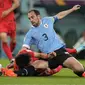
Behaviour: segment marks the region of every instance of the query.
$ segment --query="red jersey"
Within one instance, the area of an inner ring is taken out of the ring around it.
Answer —
[[[1,18],[2,12],[12,7],[12,1],[14,0],[0,0],[0,20],[2,20]],[[11,12],[9,15],[4,18],[2,18],[6,20],[10,20],[14,19],[14,12]]]

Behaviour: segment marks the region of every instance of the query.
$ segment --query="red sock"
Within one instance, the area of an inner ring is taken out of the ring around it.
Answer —
[[[54,72],[57,73],[58,72],[63,68],[62,65],[59,65],[58,67],[54,69]]]
[[[7,43],[3,43],[2,41],[2,45],[3,49],[7,56],[10,61],[13,57],[10,49]]]
[[[82,75],[82,77],[85,77],[85,71]]]
[[[77,52],[76,49],[74,49],[66,48],[67,52],[72,53],[76,53]]]
[[[62,66],[60,64],[58,67],[49,71],[50,76],[51,75],[59,72],[62,68]]]
[[[12,53],[16,45],[16,43],[10,42],[10,47]]]

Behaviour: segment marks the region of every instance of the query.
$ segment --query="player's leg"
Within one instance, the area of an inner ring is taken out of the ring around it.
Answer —
[[[11,23],[9,21],[10,26],[9,24],[10,31],[9,29],[9,35],[11,40],[10,41],[10,46],[11,52],[13,52],[15,48],[16,44],[16,23],[13,19]]]
[[[60,64],[57,68],[53,69],[48,68],[43,72],[41,74],[46,76],[50,76],[59,72],[61,72],[59,71],[63,68],[62,67]]]
[[[83,75],[84,72],[85,70],[82,64],[76,59],[71,55],[64,49],[63,48],[63,53],[60,57],[60,58],[62,62],[61,63],[66,67],[72,70],[73,70],[74,73],[81,77],[82,77],[82,75],[84,77],[85,77],[85,76],[84,76]]]
[[[10,42],[10,46],[11,52],[13,52],[16,46],[16,36],[14,37],[10,37],[11,41]]]
[[[48,63],[50,68],[52,69],[57,67],[58,65],[62,65],[68,68],[74,70],[72,71],[78,75],[78,76],[82,76],[82,75],[84,72],[84,68],[82,64],[71,55],[63,48],[60,49],[54,52],[58,53],[57,54],[57,56],[52,59],[49,59]]]
[[[35,70],[36,68],[37,76],[48,76],[52,75],[52,71],[51,71],[49,67],[48,69],[48,62],[43,60],[38,60],[34,61],[31,65],[34,66]]]
[[[0,38],[2,42],[2,47],[8,58],[10,61],[13,57],[11,51],[8,45],[7,37],[7,33],[5,32],[1,32],[0,34]]]
[[[56,68],[55,69],[51,69],[51,73],[52,75],[56,73],[60,72],[63,67],[64,66],[60,65]]]
[[[48,62],[43,60],[37,60],[33,62],[32,65],[37,69],[37,73],[38,72],[40,76],[49,76],[54,74],[58,72],[62,69],[62,66],[60,64],[57,68],[53,69],[50,69],[48,66]]]
[[[67,67],[68,68],[72,69],[74,73],[81,77],[83,77],[81,76],[85,77],[85,75],[83,75],[85,69],[84,68],[82,64],[77,60],[73,57],[70,57],[66,59],[63,63],[63,65]]]
[[[48,62],[43,60],[37,60],[33,62],[32,65],[32,67],[33,65],[38,73],[38,76],[49,76],[54,74],[58,72],[59,68],[51,70],[48,66]]]

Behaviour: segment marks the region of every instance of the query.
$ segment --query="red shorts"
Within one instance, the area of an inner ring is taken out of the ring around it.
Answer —
[[[0,33],[4,32],[8,34],[6,35],[8,35],[13,38],[16,36],[16,24],[15,20],[3,20],[1,21],[0,22]]]

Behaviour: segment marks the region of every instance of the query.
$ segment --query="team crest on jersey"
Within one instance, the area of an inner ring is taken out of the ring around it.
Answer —
[[[48,28],[48,24],[44,24],[44,27],[47,28]]]

